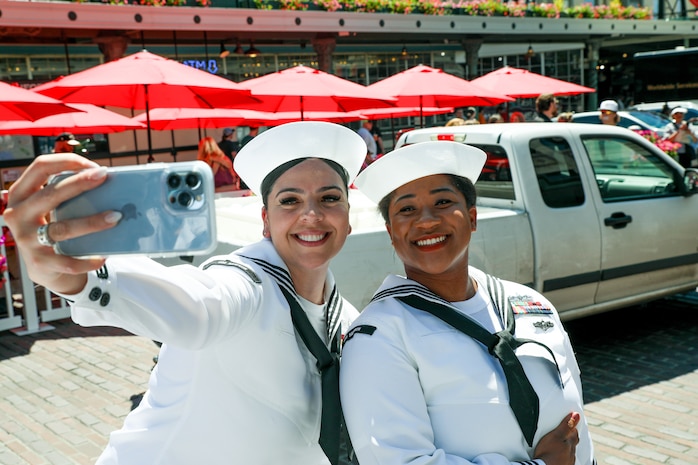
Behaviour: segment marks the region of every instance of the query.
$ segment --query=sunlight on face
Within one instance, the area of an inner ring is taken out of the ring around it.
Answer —
[[[467,253],[471,235],[476,227],[476,207],[468,208],[463,194],[454,186],[448,175],[434,175],[418,179],[400,187],[394,193],[389,206],[389,216],[390,222],[388,229],[392,242],[397,254],[404,263],[407,276],[413,279],[421,275],[442,275],[453,271],[460,272],[467,267]]]
[[[309,159],[289,169],[276,180],[268,196],[268,206],[262,211],[265,228],[280,256],[291,270],[326,270],[331,259],[340,251],[350,231],[348,198],[342,179],[328,164],[319,159]]]

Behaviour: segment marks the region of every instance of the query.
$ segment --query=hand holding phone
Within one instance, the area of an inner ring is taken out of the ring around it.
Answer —
[[[216,232],[213,176],[208,165],[200,161],[163,163],[109,168],[106,181],[95,189],[83,193],[59,205],[52,214],[52,222],[83,217],[111,210],[121,212],[122,218],[115,227],[72,239],[57,242],[54,247],[57,253],[76,257],[133,254],[162,257],[184,255],[194,255],[210,253],[216,247]],[[74,173],[63,173],[54,177],[50,182],[55,183]]]

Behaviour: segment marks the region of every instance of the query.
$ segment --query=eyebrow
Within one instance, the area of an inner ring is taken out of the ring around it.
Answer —
[[[428,193],[431,195],[436,194],[443,192],[448,192],[455,193],[454,189],[450,187],[441,187],[432,190]],[[414,194],[406,194],[404,195],[399,197],[395,199],[395,202],[416,197],[416,195]]]
[[[275,198],[277,198],[281,195],[285,193],[295,193],[300,194],[304,192],[304,190],[299,188],[292,187],[282,189],[276,194]],[[330,186],[325,186],[318,189],[318,192],[325,192],[333,190],[339,190],[343,192],[343,189],[338,185],[328,185]]]

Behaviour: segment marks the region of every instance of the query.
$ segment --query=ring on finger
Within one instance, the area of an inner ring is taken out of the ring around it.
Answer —
[[[48,233],[48,227],[50,226],[50,222],[49,224],[45,224],[40,226],[37,230],[37,240],[40,245],[52,247],[56,243],[50,237]]]

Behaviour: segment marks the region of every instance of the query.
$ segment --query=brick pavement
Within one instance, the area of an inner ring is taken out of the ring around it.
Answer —
[[[598,462],[609,465],[698,465],[698,297],[695,293],[681,300],[661,300],[646,306],[634,307],[574,321],[566,324],[580,363],[585,394],[586,410],[597,451]]]
[[[600,465],[698,465],[698,301],[686,303],[664,300],[645,307],[635,307],[566,323],[577,352],[583,375],[588,415]],[[88,465],[93,463],[106,443],[109,432],[119,427],[125,416],[146,388],[153,357],[158,349],[152,341],[111,328],[81,328],[68,321],[52,322],[56,330],[20,337],[4,331],[0,335],[0,465]]]

